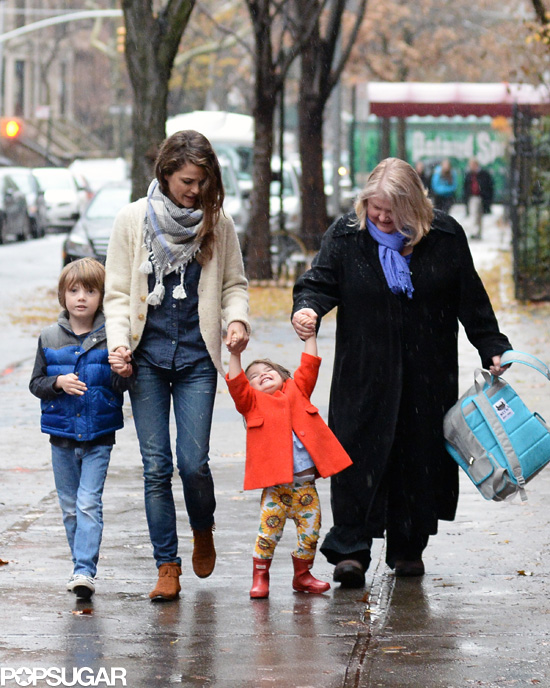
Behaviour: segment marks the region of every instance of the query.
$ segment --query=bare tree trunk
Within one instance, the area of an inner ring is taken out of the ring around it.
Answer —
[[[299,114],[299,146],[302,169],[301,194],[302,206],[302,220],[301,233],[308,249],[317,249],[328,224],[323,173],[323,114],[330,95],[340,78],[341,73],[350,53],[366,8],[366,0],[350,3],[345,0],[333,0],[326,4],[329,8],[322,32],[319,18],[310,33],[310,38],[301,50],[301,64]],[[341,47],[342,18],[348,4],[354,8],[354,24],[347,39],[345,46]],[[293,12],[297,22],[304,24],[306,20],[300,0],[294,0]],[[322,9],[320,0],[317,6]]]
[[[300,0],[301,18],[299,22],[291,18],[291,0],[246,0],[255,36],[255,83],[253,112],[255,121],[254,164],[254,185],[251,196],[251,210],[248,229],[247,265],[249,277],[259,279],[269,279],[272,273],[270,251],[271,238],[270,225],[269,188],[271,177],[271,157],[273,150],[273,132],[274,116],[278,95],[282,89],[286,74],[293,61],[309,41],[319,19],[319,15],[327,0]]]
[[[169,77],[158,63],[153,46],[150,42],[147,46],[143,46],[141,55],[128,55],[128,66],[134,93],[139,96],[134,96],[132,114],[133,149],[131,174],[132,184],[132,201],[145,196],[150,182],[153,176],[154,163],[160,145],[165,137],[165,126],[167,115],[168,81]]]
[[[196,0],[169,0],[158,13],[153,13],[152,0],[122,0],[126,29],[126,59],[134,96],[132,118],[133,142],[132,177],[132,201],[144,196],[153,174],[153,165],[159,147],[164,138],[170,75],[179,44]]]
[[[330,65],[320,65],[320,53],[323,49],[321,42],[318,22],[309,41],[304,47],[301,54],[300,95],[298,106],[298,118],[299,148],[302,172],[301,177],[301,204],[302,210],[301,235],[308,250],[318,250],[320,242],[320,238],[328,226],[328,218],[324,188],[323,163],[323,115],[326,95],[319,81],[320,71],[330,71]]]
[[[271,88],[263,88],[263,96],[256,98],[256,102],[253,112],[255,120],[254,158],[253,173],[253,191],[251,195],[251,206],[248,233],[247,269],[250,276],[259,279],[270,279],[272,275],[270,247],[271,243],[270,220],[270,198],[271,160],[273,152],[273,135],[274,113],[276,105],[276,95]]]
[[[316,101],[312,103],[308,102],[307,94],[303,94],[299,103],[299,149],[302,169],[301,182],[301,192],[302,214],[301,236],[309,250],[318,250],[321,237],[328,225],[328,218],[324,188],[323,163],[323,114],[324,108]]]
[[[259,0],[248,4],[255,35],[255,74],[253,114],[255,122],[255,128],[253,168],[253,187],[251,195],[251,208],[249,218],[247,245],[247,270],[250,277],[257,279],[270,279],[272,275],[270,251],[271,238],[270,225],[270,199],[271,159],[273,151],[273,128],[277,94],[282,84],[281,78],[276,76],[273,64],[270,7],[270,0]]]

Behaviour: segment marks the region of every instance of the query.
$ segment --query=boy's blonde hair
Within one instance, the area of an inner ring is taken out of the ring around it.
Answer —
[[[249,364],[244,371],[247,378],[248,378],[248,372],[252,366],[262,364],[267,366],[271,369],[279,373],[284,382],[292,377],[290,371],[281,365],[273,362],[269,359],[256,359]]]
[[[433,218],[433,206],[421,181],[415,169],[407,163],[397,158],[387,158],[379,163],[369,176],[365,187],[359,194],[355,205],[355,209],[361,229],[365,229],[367,216],[368,202],[369,198],[380,197],[387,200],[391,205],[393,221],[399,232],[408,237],[410,245],[414,246],[429,232]]]
[[[100,300],[98,310],[102,309],[105,285],[105,269],[102,263],[92,258],[82,258],[66,265],[63,269],[60,275],[58,285],[58,299],[62,308],[66,310],[66,302],[65,295],[67,290],[78,284],[88,289],[97,289],[100,293]]]

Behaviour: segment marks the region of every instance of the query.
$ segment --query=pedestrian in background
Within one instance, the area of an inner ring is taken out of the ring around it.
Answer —
[[[269,594],[269,572],[275,548],[282,536],[286,518],[293,519],[297,528],[297,546],[291,556],[294,570],[293,589],[298,592],[323,593],[330,588],[329,584],[316,579],[309,572],[313,565],[321,526],[320,502],[315,483],[317,476],[327,477],[351,465],[351,460],[310,401],[317,379],[321,360],[317,355],[316,337],[312,320],[313,331],[306,340],[300,366],[292,377],[287,369],[267,359],[254,360],[243,373],[240,353],[231,353],[227,378],[229,390],[238,410],[246,419],[247,439],[244,489],[262,489],[260,529],[255,544],[253,559],[253,581],[250,598],[266,598]],[[308,315],[302,315],[305,321],[309,320]]]
[[[422,160],[418,160],[415,164],[415,169],[424,187],[429,194],[431,190],[431,182],[429,173],[426,169],[425,164]]]
[[[133,359],[138,367],[137,382],[130,395],[144,470],[145,505],[150,537],[158,571],[158,581],[149,598],[160,601],[176,599],[180,591],[181,560],[179,556],[175,504],[172,490],[173,460],[170,435],[170,411],[172,400],[177,430],[175,453],[194,541],[192,564],[195,574],[204,579],[214,570],[216,555],[213,537],[215,504],[214,486],[209,464],[209,442],[218,371],[224,375],[221,359],[222,323],[227,325],[226,343],[232,353],[243,351],[249,338],[247,282],[234,223],[223,211],[224,192],[219,162],[209,141],[197,131],[185,130],[172,135],[161,145],[147,196],[127,206],[117,215],[107,253],[105,311],[109,350],[120,358],[114,369]]]
[[[424,575],[423,552],[431,535],[437,534],[439,519],[454,520],[458,497],[458,469],[447,453],[443,434],[443,416],[458,398],[458,326],[461,321],[471,343],[478,349],[482,365],[494,374],[500,374],[500,355],[512,345],[499,329],[489,298],[475,269],[464,230],[451,216],[433,209],[415,169],[397,158],[384,159],[372,172],[352,211],[335,222],[328,230],[310,269],[298,279],[294,288],[293,326],[302,339],[311,335],[311,328],[302,322],[303,313],[317,322],[334,307],[338,308],[334,366],[329,411],[329,424],[354,464],[331,478],[331,502],[334,524],[322,543],[321,551],[334,566],[334,580],[346,587],[364,586],[373,537],[386,537],[386,561],[398,577]]]
[[[482,235],[483,215],[491,213],[491,205],[493,201],[494,186],[492,176],[488,171],[481,168],[477,160],[474,158],[469,161],[469,168],[464,179],[464,202],[466,207],[466,211],[474,227],[474,232],[471,236],[472,239],[481,239]]]
[[[95,591],[95,579],[103,528],[102,495],[116,430],[123,428],[122,393],[131,383],[132,366],[127,364],[122,368],[125,378],[111,371],[108,359],[104,316],[102,311],[105,271],[103,265],[91,258],[84,258],[66,265],[59,277],[58,298],[63,310],[57,322],[41,331],[29,390],[42,401],[41,430],[50,435],[54,478],[65,529],[73,560],[73,572],[66,587],[80,598],[89,599]]]
[[[456,172],[452,167],[449,159],[445,159],[435,169],[431,179],[431,189],[435,208],[444,212],[449,213],[451,208],[454,203],[458,186],[458,180]]]

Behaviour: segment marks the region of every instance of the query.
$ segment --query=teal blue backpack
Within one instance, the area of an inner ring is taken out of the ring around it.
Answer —
[[[476,369],[474,376],[474,384],[447,413],[444,420],[444,433],[447,449],[451,456],[466,473],[485,499],[500,501],[519,492],[522,500],[527,500],[525,486],[550,460],[550,429],[539,414],[530,411],[512,387],[501,377],[494,377],[486,370]],[[504,353],[501,358],[501,365],[520,363],[535,369],[550,381],[550,372],[547,365],[532,355],[512,350]]]

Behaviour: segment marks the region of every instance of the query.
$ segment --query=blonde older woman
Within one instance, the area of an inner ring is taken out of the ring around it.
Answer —
[[[458,469],[445,450],[442,428],[444,415],[458,396],[458,326],[461,321],[472,344],[478,349],[482,364],[496,374],[500,373],[500,355],[512,346],[500,331],[489,298],[475,269],[463,228],[449,216],[433,209],[415,169],[397,158],[384,159],[372,172],[351,213],[337,220],[326,233],[312,267],[295,283],[293,326],[302,339],[308,334],[299,314],[304,311],[318,321],[334,307],[338,308],[335,357],[328,423],[350,456],[354,465],[331,478],[331,500],[334,523],[320,550],[335,567],[333,579],[345,587],[363,586],[373,537],[386,537],[386,561],[398,576],[424,575],[422,555],[430,535],[437,533],[439,519],[453,520],[458,500]]]

